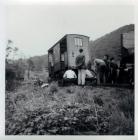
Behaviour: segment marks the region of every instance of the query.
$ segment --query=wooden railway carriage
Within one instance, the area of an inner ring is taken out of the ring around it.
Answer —
[[[125,80],[126,81],[133,85],[134,83],[134,31],[129,31],[131,32],[124,33],[121,35],[121,39],[122,53],[122,58],[120,62],[120,66],[123,67],[124,65],[127,70],[128,70],[125,77],[126,77]]]
[[[121,45],[123,49],[122,50],[122,58],[124,58],[128,59],[126,63],[133,64],[134,64],[134,31],[129,31],[131,32],[123,33],[121,36]]]
[[[50,78],[57,78],[57,79],[62,77],[64,72],[69,68],[67,67],[72,67],[75,71],[76,69],[75,60],[77,56],[79,53],[79,49],[82,48],[84,52],[86,59],[86,63],[85,61],[86,65],[89,61],[90,60],[88,47],[89,43],[89,37],[87,36],[75,34],[67,34],[61,39],[52,47],[48,50],[48,60],[49,74]]]

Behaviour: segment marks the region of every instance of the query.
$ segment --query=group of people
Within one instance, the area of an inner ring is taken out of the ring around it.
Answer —
[[[66,70],[63,76],[63,80],[66,82],[75,83],[77,78],[78,80],[78,85],[80,85],[84,86],[85,84],[85,79],[88,78],[95,78],[94,72],[93,74],[89,69],[87,65],[86,67],[85,60],[85,55],[83,53],[83,49],[80,49],[79,52],[80,53],[76,58],[76,62],[75,60],[76,66],[78,71],[75,73],[75,72],[70,66],[67,71]]]
[[[118,68],[118,66],[113,57],[109,58],[108,54],[107,56],[106,54],[103,59],[94,59],[94,68],[97,74],[97,82],[98,84],[105,83],[103,84],[107,83],[111,83],[113,84],[117,83],[118,71],[119,73]]]
[[[77,73],[78,75],[70,68],[64,73],[63,78],[65,80],[72,81],[70,80],[74,81],[74,79],[78,79],[78,85],[82,85],[83,86],[85,85],[85,81],[86,77],[93,78],[91,77],[95,77],[93,73],[90,71],[92,70],[96,73],[97,83],[98,84],[107,84],[105,83],[115,84],[119,81],[118,80],[119,75],[121,72],[120,67],[119,68],[114,58],[112,56],[110,59],[109,55],[105,55],[103,58],[103,59],[96,58],[95,57],[91,63],[91,69],[88,68],[85,63],[85,56],[82,49],[79,50],[79,54],[76,58],[76,63]],[[120,76],[121,78],[122,74]]]

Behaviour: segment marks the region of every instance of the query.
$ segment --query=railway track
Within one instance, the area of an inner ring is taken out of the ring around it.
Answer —
[[[87,84],[83,87],[87,86],[91,87],[89,86],[96,87],[112,87],[125,88],[129,88],[134,89],[134,85],[128,84],[89,84],[85,83]],[[65,85],[60,84],[58,85],[62,87],[63,85],[63,87],[66,86],[70,86],[70,84],[66,85]],[[71,86],[75,86],[78,84],[71,84]]]

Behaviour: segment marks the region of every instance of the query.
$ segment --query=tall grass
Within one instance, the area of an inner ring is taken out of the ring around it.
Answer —
[[[16,92],[6,92],[6,134],[20,134],[29,135],[36,134],[40,135],[53,134],[73,134],[71,135],[79,134],[83,134],[83,132],[91,132],[87,134],[101,134],[126,135],[124,134],[130,135],[134,134],[134,99],[132,91],[130,90],[123,91],[124,90],[118,90],[122,95],[122,91],[127,92],[127,93],[123,99],[117,95],[115,88],[92,88],[84,87],[84,88],[76,86],[66,87],[63,88],[58,86],[57,82],[52,82],[48,88],[34,87],[32,84],[28,85],[24,85],[19,88]]]

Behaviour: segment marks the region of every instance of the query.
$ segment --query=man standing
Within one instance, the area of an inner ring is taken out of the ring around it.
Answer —
[[[111,83],[114,84],[117,82],[117,72],[118,66],[113,57],[110,59],[110,68],[111,72],[110,75],[111,79]]]
[[[108,55],[104,55],[104,58],[103,59],[106,65],[105,74],[105,82],[108,83],[109,81],[110,74],[110,70],[109,57]]]
[[[79,52],[80,53],[76,58],[76,66],[78,70],[78,85],[80,85],[84,86],[85,84],[85,75],[86,77],[85,70],[85,57],[83,53],[83,49],[80,49]]]

